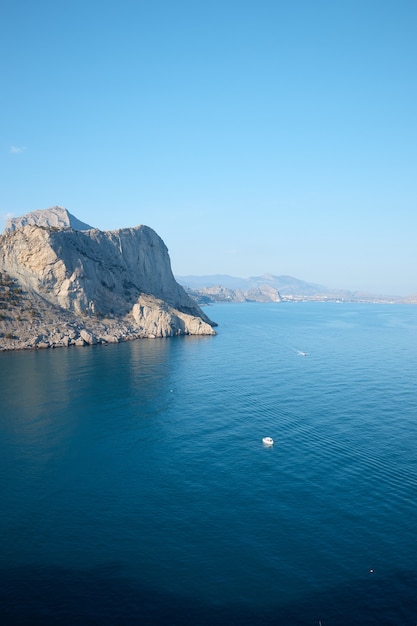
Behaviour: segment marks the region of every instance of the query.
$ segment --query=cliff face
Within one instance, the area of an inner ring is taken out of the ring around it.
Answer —
[[[215,334],[212,328],[213,324],[173,277],[167,248],[161,238],[149,227],[144,226],[105,232],[96,229],[79,230],[66,226],[62,228],[31,224],[32,219],[26,220],[25,224],[7,229],[0,238],[0,270],[15,280],[19,288],[55,308],[58,316],[60,309],[76,317],[101,319],[106,316],[126,320],[135,327],[141,336],[165,336],[179,334]],[[48,223],[48,215],[42,215],[41,224]]]

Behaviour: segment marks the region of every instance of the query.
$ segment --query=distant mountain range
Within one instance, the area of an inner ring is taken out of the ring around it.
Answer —
[[[306,295],[311,296],[331,292],[327,288],[321,285],[304,281],[290,276],[282,275],[278,276],[267,274],[246,278],[233,277],[229,275],[218,274],[214,275],[194,276],[176,276],[176,280],[182,285],[194,290],[199,290],[212,287],[221,286],[233,290],[239,289],[243,291],[256,289],[262,287],[267,286],[279,291],[281,295]]]
[[[307,282],[291,276],[266,274],[247,278],[236,277],[224,274],[198,276],[192,275],[176,276],[176,279],[198,303],[203,304],[218,302],[266,301],[275,302],[286,300],[342,301],[359,302],[398,302],[417,303],[417,295],[404,298],[387,295],[379,295],[357,291],[353,292],[341,289],[330,289],[320,284]]]

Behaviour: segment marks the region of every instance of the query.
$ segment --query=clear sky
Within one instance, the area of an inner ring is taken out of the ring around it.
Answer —
[[[266,273],[285,274],[331,287],[404,295],[417,292],[417,0],[70,0],[5,0],[0,10],[1,94],[0,177],[0,229],[8,217],[60,204],[82,220],[104,230],[146,224],[154,229],[168,246],[175,275],[224,273],[244,277]]]

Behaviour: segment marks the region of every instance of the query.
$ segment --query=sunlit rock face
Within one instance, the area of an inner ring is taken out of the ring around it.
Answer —
[[[5,230],[4,232],[14,231],[27,225],[35,225],[56,228],[72,228],[78,230],[87,230],[93,227],[79,220],[67,211],[64,207],[58,206],[53,206],[48,209],[35,211],[23,216],[9,219],[6,224]]]
[[[177,334],[215,334],[210,320],[175,280],[172,272],[167,248],[163,241],[151,228],[144,225],[112,231],[102,231],[88,227],[79,230],[73,226],[77,223],[87,226],[72,216],[66,222],[64,226],[54,225],[59,207],[54,207],[43,212],[37,212],[13,221],[0,237],[0,270],[15,278],[21,288],[28,292],[41,297],[52,305],[79,316],[113,316],[130,319],[144,336],[167,336]]]

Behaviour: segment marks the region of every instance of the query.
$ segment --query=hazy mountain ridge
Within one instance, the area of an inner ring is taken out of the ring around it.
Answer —
[[[28,347],[105,342],[141,337],[162,337],[183,334],[215,334],[212,327],[216,325],[201,310],[196,303],[174,279],[167,248],[161,238],[148,226],[140,226],[112,231],[84,228],[85,224],[58,207],[53,208],[16,219],[0,237],[0,284],[1,290],[0,349],[13,349]],[[75,229],[73,224],[82,224],[83,230]],[[57,218],[62,226],[55,226]]]
[[[207,304],[217,302],[267,301],[298,300],[310,300],[364,302],[392,302],[417,303],[417,295],[404,297],[340,289],[331,289],[316,283],[310,283],[291,276],[267,274],[246,278],[215,274],[198,276],[191,275],[175,276],[177,280],[199,304]]]
[[[277,290],[267,285],[244,290],[240,289],[232,289],[218,285],[197,290],[184,287],[188,294],[200,305],[210,304],[218,302],[281,302],[282,298]]]
[[[269,274],[263,274],[265,275],[246,278],[237,277],[226,275],[186,276],[176,276],[177,281],[184,286],[197,291],[218,286],[225,287],[231,290],[238,290],[247,291],[264,287],[268,287],[278,291],[282,295],[316,295],[320,293],[326,293],[329,291],[325,286],[307,282],[287,275],[276,276]]]

